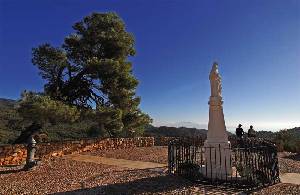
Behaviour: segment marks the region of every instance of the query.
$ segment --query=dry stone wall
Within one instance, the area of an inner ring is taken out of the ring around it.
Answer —
[[[22,163],[24,158],[24,160],[25,162],[27,154],[26,146],[25,145],[21,145],[17,144],[19,145],[8,145],[0,146],[0,165],[17,165]]]
[[[168,146],[169,142],[177,138],[175,137],[167,137],[159,136],[161,137],[157,137],[153,138],[155,139],[155,146]]]
[[[130,148],[137,147],[149,147],[154,146],[154,137],[137,137],[135,138],[123,138],[91,139],[85,139],[73,141],[52,142],[48,143],[38,143],[37,146],[36,157],[40,159],[45,159],[57,156],[61,156],[69,154],[73,154],[82,152],[99,150],[114,149]],[[27,153],[26,149],[26,145],[19,144],[17,145],[4,145],[0,146],[0,166],[7,165],[18,165],[23,164],[26,160]]]

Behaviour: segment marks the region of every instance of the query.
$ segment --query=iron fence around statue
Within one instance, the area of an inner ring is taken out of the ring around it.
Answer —
[[[246,139],[234,142],[236,144],[228,148],[216,147],[204,147],[203,140],[199,138],[195,139],[187,138],[180,138],[170,142],[168,146],[168,167],[169,174],[173,174],[185,177],[190,180],[204,183],[217,184],[226,184],[240,188],[251,189],[263,186],[271,185],[279,182],[279,171],[276,145],[261,140],[251,139]],[[221,158],[221,153],[229,151],[231,154],[229,159]],[[222,167],[227,172],[223,175],[219,175],[219,171]]]

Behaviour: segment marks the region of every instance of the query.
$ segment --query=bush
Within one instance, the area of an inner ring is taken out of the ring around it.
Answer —
[[[278,151],[284,151],[296,153],[300,153],[300,139],[299,134],[293,131],[294,129],[291,130],[282,130],[277,133],[275,138],[274,139],[275,142],[277,146]]]

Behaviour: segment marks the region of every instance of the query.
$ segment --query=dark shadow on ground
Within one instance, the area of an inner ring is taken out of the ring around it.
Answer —
[[[147,193],[148,194],[154,194],[166,192],[170,194],[206,194],[209,192],[215,194],[232,194],[237,193],[242,191],[223,186],[207,185],[196,184],[182,178],[177,177],[168,175],[163,175],[165,176],[160,176],[145,178],[123,183],[109,184],[107,185],[94,187],[71,191],[66,192],[62,192],[53,194],[54,195],[71,195],[76,194],[76,195],[80,194],[84,195],[95,194],[126,194],[135,195]]]
[[[0,175],[8,174],[13,173],[17,173],[23,171],[25,171],[25,169],[23,168],[19,169],[8,170],[0,171]]]
[[[4,165],[0,166],[0,167],[7,168],[17,168],[24,167],[24,165]]]

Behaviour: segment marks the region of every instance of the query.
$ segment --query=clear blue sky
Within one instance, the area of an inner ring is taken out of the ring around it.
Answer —
[[[32,1],[0,0],[0,97],[17,99],[23,89],[41,91],[43,87],[43,82],[39,76],[37,70],[31,63],[31,48],[46,42],[59,46],[63,41],[64,37],[71,33],[73,24],[92,12],[100,12],[115,11],[123,18],[129,31],[135,35],[137,55],[132,59],[134,66],[134,73],[140,81],[138,93],[142,98],[141,109],[150,114],[156,124],[164,124],[185,121],[189,121],[201,124],[207,124],[208,116],[209,81],[208,76],[213,61],[218,59],[223,82],[224,109],[226,124],[230,127],[242,122],[245,126],[251,124],[260,129],[276,129],[286,127],[300,126],[300,1],[296,0],[231,0],[227,1],[217,0],[198,1],[170,0],[103,1],[73,0],[41,0]]]

